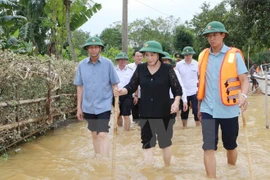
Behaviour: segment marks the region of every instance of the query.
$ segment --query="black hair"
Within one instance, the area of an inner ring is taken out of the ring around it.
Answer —
[[[158,54],[159,58],[157,59],[162,62],[162,57],[166,56],[160,53],[154,52],[152,52]],[[142,52],[143,56],[145,55],[145,52]],[[135,54],[137,52],[136,50]]]
[[[162,59],[163,56],[164,58],[164,55],[159,53],[158,52],[159,57],[159,61],[163,62]]]
[[[137,55],[136,54],[136,52],[142,53],[140,51],[135,49],[132,55],[133,56]]]

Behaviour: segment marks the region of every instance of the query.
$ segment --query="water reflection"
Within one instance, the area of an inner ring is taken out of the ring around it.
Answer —
[[[130,132],[124,132],[122,128],[118,128],[118,133],[116,141],[116,149],[111,149],[110,158],[115,152],[115,170],[113,174],[112,170],[112,160],[106,160],[102,163],[97,159],[94,158],[90,135],[85,122],[72,124],[66,127],[49,132],[44,136],[37,139],[29,143],[19,146],[21,150],[11,155],[7,161],[0,159],[0,179],[25,179],[29,180],[36,179],[48,180],[61,179],[73,179],[90,180],[101,179],[107,180],[111,179],[124,180],[128,179],[135,180],[185,180],[206,179],[203,163],[202,139],[200,127],[195,127],[192,116],[188,122],[188,128],[184,129],[181,126],[181,122],[177,121],[174,127],[174,133],[172,151],[173,155],[172,160],[172,165],[164,168],[161,150],[157,147],[154,152],[154,156],[155,160],[154,167],[144,167],[140,165],[142,158],[142,153],[140,139],[140,130],[138,126],[134,124]],[[252,161],[253,172],[255,179],[270,179],[269,169],[270,159],[270,129],[265,129],[265,116],[264,95],[254,95],[249,97],[249,109],[246,115],[251,157]],[[236,166],[229,166],[226,162],[226,152],[220,143],[216,153],[217,163],[217,179],[226,180],[244,180],[249,179],[249,169],[244,130],[240,118],[240,132],[238,142],[238,160]],[[113,141],[112,132],[110,132],[111,144]],[[267,101],[270,103],[270,96]]]

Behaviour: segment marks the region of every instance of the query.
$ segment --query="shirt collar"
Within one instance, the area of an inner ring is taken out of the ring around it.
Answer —
[[[190,64],[187,64],[184,58],[183,60],[182,60],[184,64],[190,65],[194,65],[194,63],[193,59],[192,59]]]
[[[116,70],[121,71],[126,70],[127,70],[128,66],[126,65],[123,70],[120,69],[118,64],[116,67]]]
[[[225,54],[229,49],[228,45],[227,47],[223,42],[223,44],[222,48],[218,54],[221,53]],[[210,54],[214,54],[212,52],[212,48],[210,46]]]
[[[102,56],[100,54],[97,62],[98,63],[102,63],[104,61]],[[90,56],[88,59],[88,63],[94,64],[90,61]]]

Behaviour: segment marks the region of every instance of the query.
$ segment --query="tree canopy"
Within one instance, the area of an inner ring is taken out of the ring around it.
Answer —
[[[180,18],[171,16],[167,17],[151,18],[138,19],[128,24],[128,38],[130,48],[139,49],[145,41],[155,40],[161,43],[164,51],[171,53],[179,52],[187,45],[192,46],[198,55],[200,51],[209,46],[205,37],[201,36],[204,29],[207,24],[212,21],[219,21],[223,23],[230,34],[224,41],[229,46],[234,46],[242,50],[246,56],[250,57],[253,62],[265,61],[269,61],[268,57],[270,45],[270,0],[255,1],[245,0],[224,0],[211,9],[210,4],[205,2],[201,6],[201,12],[194,15],[192,19],[184,23],[180,23]],[[32,0],[0,0],[0,49],[9,49],[15,52],[33,55],[43,54],[54,55],[60,59],[63,57],[70,59],[76,58],[81,59],[88,55],[81,47],[91,34],[76,30],[96,13],[100,10],[101,5],[92,1],[82,0],[42,0],[38,1]],[[103,53],[110,53],[111,58],[116,52],[121,51],[121,22],[115,22],[111,26],[106,28],[98,35],[106,46]]]

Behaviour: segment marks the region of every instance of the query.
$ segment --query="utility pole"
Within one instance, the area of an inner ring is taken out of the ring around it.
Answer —
[[[122,51],[126,53],[127,55],[128,51],[128,0],[123,0],[123,5],[122,20]]]

